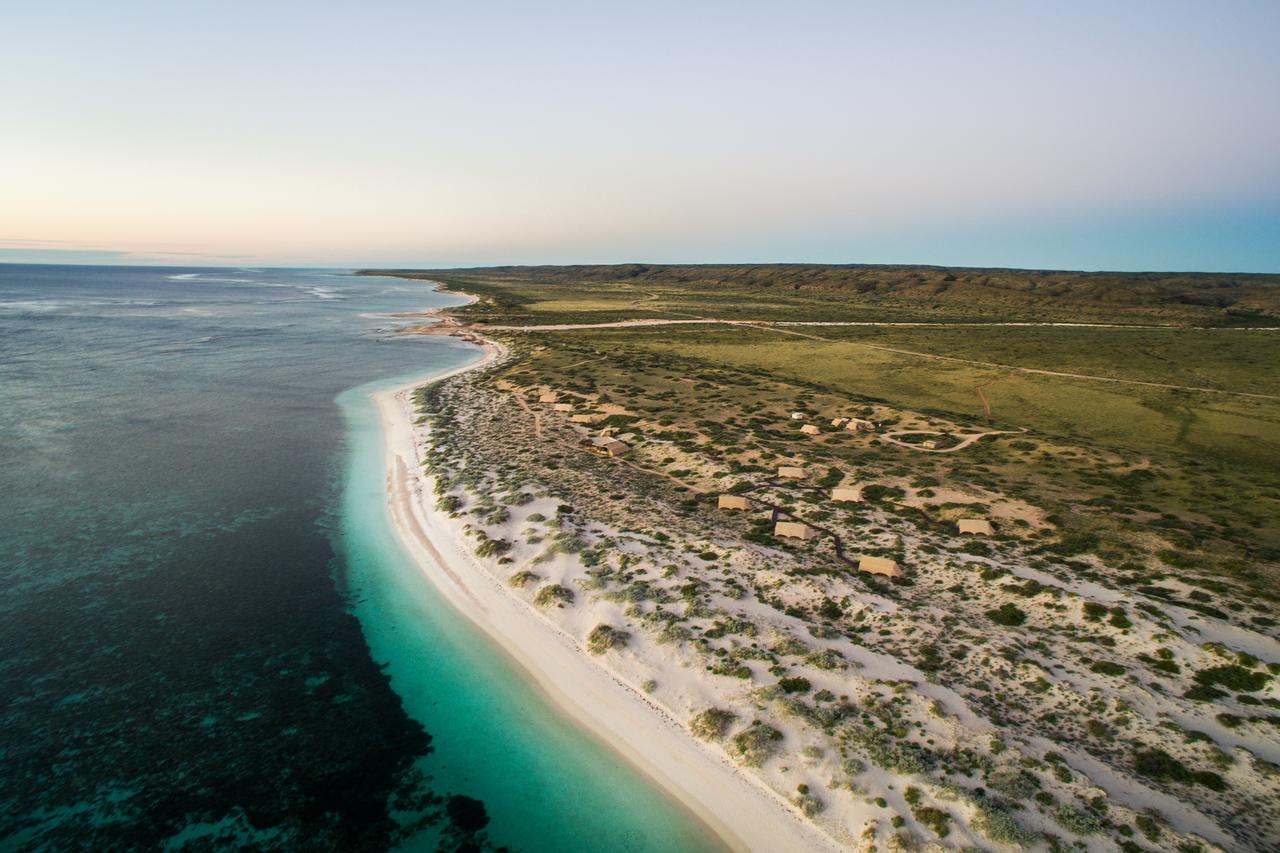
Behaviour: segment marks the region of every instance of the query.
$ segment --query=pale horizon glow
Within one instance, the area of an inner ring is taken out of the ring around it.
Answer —
[[[910,263],[1072,269],[1280,271],[1280,5],[1272,2],[992,3],[475,3],[348,2],[92,3],[81,1],[6,9],[0,77],[0,261],[321,266],[435,267],[518,263],[699,262]]]

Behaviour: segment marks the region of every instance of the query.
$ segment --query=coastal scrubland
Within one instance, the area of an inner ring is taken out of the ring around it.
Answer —
[[[842,844],[867,849],[976,846],[1002,849],[1267,850],[1280,840],[1280,383],[1268,366],[1280,362],[1276,277],[1098,274],[862,267],[652,267],[638,265],[413,273],[480,296],[453,319],[508,346],[500,364],[419,391],[438,509],[458,518],[487,568],[593,654]],[[716,322],[561,329],[547,327],[667,318]],[[858,571],[866,556],[894,560],[897,577]],[[778,538],[776,521],[806,524],[812,539]],[[961,535],[964,519],[990,521],[991,535]],[[627,448],[615,457],[591,452],[606,435]],[[746,498],[746,510],[718,509],[724,494]],[[779,477],[779,466],[802,467],[803,479]]]

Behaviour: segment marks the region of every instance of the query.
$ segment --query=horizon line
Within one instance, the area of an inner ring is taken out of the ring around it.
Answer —
[[[551,263],[496,263],[453,266],[388,266],[288,264],[268,263],[215,264],[173,263],[132,259],[117,261],[102,259],[79,261],[29,261],[0,259],[0,267],[21,266],[202,269],[349,270],[352,274],[379,273],[465,272],[471,270],[504,269],[629,267],[738,267],[877,268],[906,268],[965,271],[999,271],[1006,272],[1139,275],[1280,276],[1280,271],[1201,269],[1164,269],[1076,268],[897,262],[744,261],[653,262],[632,260],[628,261]]]

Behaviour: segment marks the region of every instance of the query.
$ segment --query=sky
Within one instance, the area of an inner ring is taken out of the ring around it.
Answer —
[[[0,262],[130,263],[422,267],[523,263],[716,262],[920,263],[974,266],[1280,272],[1280,2],[1147,0],[1050,2],[750,2],[325,2],[164,2],[49,0],[5,5],[0,36]]]

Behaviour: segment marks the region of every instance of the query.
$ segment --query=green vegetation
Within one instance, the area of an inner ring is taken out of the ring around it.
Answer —
[[[1157,749],[1144,749],[1137,752],[1134,757],[1134,768],[1140,775],[1157,780],[1200,785],[1215,791],[1225,790],[1226,782],[1220,775],[1211,771],[1191,771],[1180,761],[1163,750]]]
[[[973,388],[981,384],[997,418],[1004,399],[1011,418],[991,425],[996,428],[1029,427],[1062,442],[1097,447],[1097,453],[1139,453],[1159,461],[1144,469],[1115,464],[1102,469],[1087,456],[1059,456],[1047,467],[1043,442],[1032,452],[984,440],[961,455],[931,458],[937,479],[954,483],[958,466],[968,459],[984,461],[1002,481],[1026,484],[1038,501],[1066,505],[1060,542],[1045,542],[1045,550],[1068,556],[1147,534],[1152,526],[1131,515],[1136,506],[1159,507],[1165,512],[1154,525],[1191,559],[1191,571],[1275,595],[1275,557],[1280,556],[1280,526],[1265,523],[1280,514],[1280,490],[1267,472],[1280,464],[1280,401],[1207,395],[1015,373],[855,347],[851,342],[821,343],[767,330],[662,327],[536,335],[543,348],[511,371],[512,378],[569,385],[557,371],[573,363],[584,387],[633,387],[638,369],[644,374],[643,395],[669,412],[701,410],[710,401],[681,378],[694,375],[716,376],[716,395],[781,415],[798,384],[818,394],[820,407],[836,407],[848,399],[881,400],[980,424],[982,409]],[[1280,335],[1243,332],[1265,359],[1280,360]],[[839,459],[848,434],[838,433],[811,448],[821,458]],[[870,501],[894,500],[889,487],[874,483],[863,494]],[[1097,352],[1096,342],[1081,339],[1068,348],[1084,352]],[[1114,330],[1078,330],[1080,335],[1119,334]],[[965,334],[977,338],[999,336],[970,328]],[[669,434],[697,436],[701,430],[692,422],[689,430]],[[1205,607],[1201,602],[1179,600],[1183,606]],[[767,433],[753,441],[769,447]],[[1226,388],[1236,380],[1223,373]]]
[[[471,270],[437,277],[482,298],[457,314],[479,322],[517,325],[697,317],[758,321],[552,331],[487,330],[516,354],[470,382],[451,382],[456,408],[431,422],[444,438],[452,416],[466,436],[437,475],[437,495],[461,492],[456,510],[478,529],[524,493],[563,502],[550,523],[520,533],[543,550],[533,565],[564,553],[574,588],[617,605],[612,625],[596,626],[586,644],[599,655],[640,631],[701,671],[724,705],[750,698],[763,717],[742,729],[732,712],[710,707],[689,721],[698,737],[721,741],[744,764],[759,767],[782,748],[768,714],[802,737],[779,763],[824,773],[821,756],[837,755],[842,768],[821,798],[801,786],[790,799],[807,814],[845,797],[894,796],[870,763],[900,779],[915,822],[942,837],[980,832],[995,844],[1069,846],[1061,832],[1135,850],[1154,827],[1162,847],[1177,849],[1181,834],[1136,818],[1131,804],[1087,798],[1096,777],[1089,762],[1027,753],[1027,738],[1042,737],[1122,773],[1134,773],[1212,816],[1245,815],[1223,828],[1245,848],[1271,831],[1259,760],[1240,751],[1272,734],[1278,703],[1267,689],[1280,668],[1196,632],[1201,617],[1274,637],[1280,589],[1280,373],[1280,334],[1243,326],[1273,324],[1280,278],[1084,275],[865,268],[629,268]],[[623,461],[582,452],[589,432],[536,400],[548,388],[576,407],[606,410],[633,450]],[[988,719],[1009,741],[964,736],[963,713],[922,682],[954,689],[968,710]],[[916,671],[894,682],[875,678],[847,644],[895,658]],[[823,532],[812,541],[778,540],[772,522],[793,517]],[[890,578],[858,571],[859,556],[895,559],[907,573]],[[1129,323],[1125,327],[984,326],[1067,318]],[[961,536],[958,521],[991,518],[995,536]],[[749,495],[745,512],[718,510],[717,494]],[[834,486],[856,486],[862,501],[832,501]],[[816,319],[866,321],[862,326],[782,325]],[[775,477],[782,464],[806,468],[803,482]],[[573,601],[553,596],[545,586],[536,597],[542,607]],[[1182,727],[1199,714],[1209,734]],[[866,419],[845,430],[831,421],[839,417]],[[760,620],[761,605],[789,621]]]
[[[1265,672],[1253,671],[1238,665],[1224,665],[1201,670],[1195,674],[1194,679],[1199,685],[1207,687],[1220,686],[1234,691],[1255,692],[1264,688],[1270,679],[1270,675]]]
[[[600,624],[593,628],[587,637],[587,648],[590,653],[600,655],[612,650],[625,647],[630,636],[628,632],[606,624]]]
[[[930,829],[940,838],[946,838],[950,833],[950,827],[951,815],[947,812],[931,806],[912,807],[912,813],[915,818]]]
[[[987,611],[987,617],[997,624],[1005,626],[1019,626],[1025,623],[1027,613],[1011,602],[1006,602],[999,607]]]
[[[1110,676],[1119,676],[1124,674],[1128,669],[1124,666],[1110,661],[1099,660],[1092,663],[1089,671]]]
[[[807,817],[813,817],[825,809],[825,804],[816,794],[812,792],[807,784],[799,784],[797,788],[797,792],[792,798],[792,803]]]
[[[971,457],[990,466],[993,474],[1063,507],[1059,542],[1044,542],[1046,552],[1068,555],[1109,547],[1157,529],[1178,547],[1169,553],[1194,572],[1276,596],[1280,542],[1280,491],[1271,472],[1280,468],[1280,407],[1279,334],[1259,331],[1124,328],[887,326],[778,328],[703,325],[596,330],[528,336],[545,348],[525,359],[515,373],[567,386],[559,370],[574,364],[584,387],[615,386],[667,401],[667,411],[700,410],[710,389],[767,411],[803,389],[819,410],[841,400],[879,402],[939,414],[977,428],[1030,429],[1037,441],[1015,438],[979,442],[961,456],[934,457],[933,480],[952,483],[960,460]],[[1234,326],[1250,311],[1275,314],[1277,277],[1100,275],[916,268],[830,267],[587,267],[453,271],[429,276],[483,297],[457,314],[484,322],[594,322],[634,318],[743,317],[771,321],[797,319],[1024,321],[1070,319]],[[1024,369],[1062,371],[1086,376],[1221,389],[1226,395],[1030,373]],[[815,452],[836,462],[849,437],[838,430],[811,443]],[[1094,454],[1142,454],[1132,464],[1099,466]],[[1055,452],[1063,443],[1090,449],[1075,458]],[[1137,506],[1160,509],[1154,522],[1134,516]],[[818,457],[820,478],[829,478],[832,464]],[[1214,609],[1203,601],[1177,600],[1180,606]],[[691,424],[670,431],[695,436],[702,430]],[[701,393],[682,378],[706,377]],[[1121,628],[1128,616],[1115,613],[1112,623]],[[720,431],[711,440],[724,442],[734,433]],[[703,422],[720,424],[713,408]],[[759,395],[742,383],[749,376]]]
[[[487,558],[500,556],[508,552],[512,546],[510,542],[500,539],[492,539],[486,536],[483,531],[479,531],[479,536],[480,540],[475,549],[476,556],[483,558]]]
[[[1066,805],[1061,805],[1051,813],[1054,820],[1065,829],[1075,834],[1085,836],[1097,833],[1103,828],[1103,823],[1095,813]]]
[[[761,720],[754,720],[748,728],[735,735],[732,739],[732,743],[744,764],[751,767],[759,767],[775,753],[783,736],[781,732]]]
[[[533,603],[538,607],[545,608],[553,605],[562,606],[573,603],[575,597],[572,590],[558,584],[549,584],[540,588],[535,596]]]
[[[976,801],[978,809],[972,825],[990,840],[998,843],[1022,846],[1030,843],[1035,838],[1034,834],[1022,827],[1008,810],[999,804],[988,799],[983,798]]]
[[[721,740],[727,733],[728,729],[737,718],[735,712],[717,708],[709,708],[694,716],[690,722],[690,732],[702,740]]]

